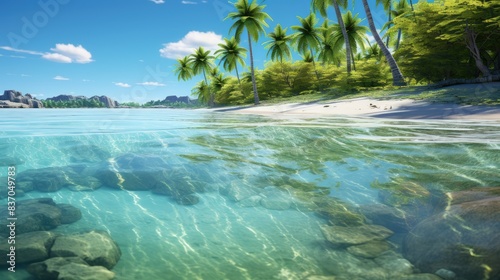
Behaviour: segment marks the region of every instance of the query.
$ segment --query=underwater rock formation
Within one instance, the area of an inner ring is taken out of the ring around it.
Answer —
[[[30,263],[44,260],[49,258],[49,251],[57,235],[55,233],[47,231],[33,231],[35,232],[30,232],[16,235],[16,241],[15,245],[16,262],[20,264],[26,263]],[[5,242],[0,243],[0,254],[3,258],[9,253],[11,245],[5,240]],[[6,262],[2,262],[2,266],[3,264]]]
[[[372,241],[383,240],[391,236],[393,232],[386,228],[381,226],[375,225],[366,225],[349,227],[339,226],[330,226],[322,225],[320,228],[326,240],[327,240],[334,245],[341,246],[350,245],[354,245],[366,243]]]
[[[76,257],[69,257],[65,258],[61,257],[54,257],[41,262],[33,263],[27,267],[28,272],[33,275],[38,279],[46,280],[59,279],[86,280],[94,279],[103,280],[114,279],[115,273],[110,271],[104,267],[100,266],[89,266],[89,264],[80,258]]]
[[[107,232],[94,230],[89,232],[77,234],[59,236],[55,240],[51,248],[50,253],[50,257],[78,257],[82,259],[91,266],[103,266],[109,269],[113,268],[121,257],[121,250]]]
[[[420,269],[424,272],[433,273],[440,269],[444,269],[454,272],[459,278],[470,279],[485,279],[485,274],[491,279],[500,279],[500,233],[500,188],[478,188],[465,191],[449,193],[449,206],[441,213],[432,216],[419,223],[407,236],[404,243],[404,250],[405,256]]]
[[[17,202],[16,207],[16,234],[20,234],[35,231],[41,231],[53,229],[62,224],[62,221],[75,222],[77,218],[82,216],[77,214],[80,210],[68,205],[64,206],[65,210],[63,215],[61,210],[55,202],[50,198],[40,198],[36,199],[22,200]],[[7,206],[4,206],[0,212],[0,217],[3,221],[7,221],[9,214]],[[3,222],[0,231],[0,235],[5,236],[9,236],[9,228],[4,224],[7,222]],[[67,217],[66,215],[70,215],[72,217]]]
[[[23,190],[25,192],[35,190],[43,192],[54,192],[66,187],[73,190],[93,190],[101,187],[101,183],[97,179],[82,173],[80,166],[73,166],[51,167],[36,169],[30,169],[19,173],[17,180],[17,189]]]

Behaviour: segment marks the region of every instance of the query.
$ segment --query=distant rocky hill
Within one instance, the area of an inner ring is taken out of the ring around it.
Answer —
[[[23,93],[13,90],[5,90],[3,95],[0,96],[0,108],[43,108],[43,103],[35,98],[32,97],[29,93],[23,96]]]
[[[66,101],[85,100],[89,100],[94,99],[99,101],[103,103],[106,107],[111,108],[118,107],[119,103],[116,101],[106,96],[93,96],[89,98],[83,96],[63,95],[59,95],[59,96],[48,98],[45,100],[60,101]]]
[[[43,101],[42,101],[32,97],[29,93],[24,95],[20,92],[13,90],[5,90],[3,95],[0,95],[0,108],[44,108]],[[89,98],[84,96],[62,95],[57,96],[45,100],[60,101],[93,100],[101,101],[106,107],[110,108],[114,108],[119,106],[118,102],[106,96],[93,96]]]

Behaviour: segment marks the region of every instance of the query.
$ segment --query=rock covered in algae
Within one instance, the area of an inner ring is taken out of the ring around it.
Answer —
[[[61,257],[54,257],[41,262],[31,264],[27,268],[28,272],[33,275],[38,279],[46,280],[44,279],[87,280],[103,280],[114,279],[115,273],[110,271],[102,266],[89,266],[89,264],[80,258],[76,257],[69,257],[65,258]]]
[[[369,241],[369,242],[358,245],[351,246],[347,248],[347,251],[352,254],[356,256],[367,258],[375,258],[385,252],[391,249],[392,248],[390,244],[386,241],[376,240],[372,241]]]
[[[312,210],[316,211],[319,215],[328,220],[330,224],[338,226],[360,226],[365,224],[365,217],[355,209],[355,208],[348,204],[335,197],[320,196],[318,197],[313,197],[310,199],[312,203]]]
[[[35,232],[30,232],[16,235],[15,252],[16,262],[20,264],[27,263],[42,261],[49,258],[49,252],[52,245],[57,235],[55,233],[47,231],[33,231]],[[0,244],[0,254],[2,257],[2,259],[7,259],[5,256],[10,253],[10,248],[11,244],[9,244],[7,239]]]
[[[330,226],[322,225],[320,227],[323,234],[326,240],[335,245],[353,245],[366,243],[372,241],[383,240],[391,236],[393,233],[392,231],[384,227],[376,225],[366,225],[349,227],[339,226]]]
[[[118,246],[110,236],[105,231],[92,231],[84,233],[60,236],[56,238],[50,252],[50,257],[78,257],[86,261],[90,265],[104,266],[109,269],[113,268],[121,257],[121,252]]]
[[[432,216],[419,223],[407,236],[404,243],[404,255],[423,272],[433,273],[440,269],[452,270],[459,278],[470,279],[483,279],[485,275],[491,279],[500,279],[500,229],[500,197],[498,193],[500,188],[485,188],[447,194],[449,198],[449,207],[441,213]],[[469,200],[472,198],[478,198],[478,200]],[[456,198],[458,203],[452,202]]]
[[[404,269],[397,269],[396,271],[392,271],[382,266],[373,259],[362,258],[353,255],[344,250],[321,249],[316,251],[315,256],[318,262],[325,271],[329,274],[335,275],[335,279],[340,279],[344,280],[353,279],[368,279],[372,280],[393,279],[403,279],[403,276],[408,275],[411,271]]]

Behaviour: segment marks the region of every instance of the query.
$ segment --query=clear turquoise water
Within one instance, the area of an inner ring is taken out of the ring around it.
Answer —
[[[411,121],[353,118],[331,118],[279,120],[262,117],[202,111],[117,109],[19,110],[2,109],[0,123],[0,178],[6,175],[8,163],[16,163],[18,174],[28,170],[52,167],[63,168],[78,165],[93,171],[125,154],[160,157],[178,184],[193,184],[204,187],[204,191],[196,194],[201,202],[191,206],[180,205],[171,198],[146,191],[117,190],[106,186],[94,191],[74,191],[64,188],[56,192],[29,192],[22,198],[51,197],[58,203],[69,203],[81,209],[84,217],[74,224],[61,226],[55,231],[67,233],[96,228],[108,231],[121,248],[123,256],[113,270],[119,279],[305,279],[313,275],[335,275],[343,279],[370,279],[373,274],[382,279],[390,279],[390,271],[385,271],[371,260],[355,261],[332,272],[332,264],[351,260],[344,253],[328,247],[319,227],[329,222],[309,204],[312,195],[338,198],[349,209],[378,203],[389,194],[395,204],[422,196],[429,192],[445,192],[484,186],[500,186],[500,122]],[[233,186],[254,187],[264,192],[272,190],[293,202],[291,208],[284,210],[268,209],[260,205],[245,208],[225,193]],[[0,279],[23,279],[27,274],[20,271],[15,277],[1,270]],[[395,238],[395,252],[400,252]]]

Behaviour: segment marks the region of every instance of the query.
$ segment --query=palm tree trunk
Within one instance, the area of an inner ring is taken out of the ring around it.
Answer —
[[[213,107],[214,105],[214,97],[211,92],[210,89],[210,87],[208,87],[208,83],[205,71],[203,68],[203,74],[205,82],[208,88],[207,89],[209,92],[209,97],[208,104],[209,102],[209,107]]]
[[[241,85],[240,76],[239,78],[238,68],[236,64],[235,69],[237,78],[240,85]]]
[[[249,31],[247,30],[248,39],[249,43],[249,51],[251,67],[251,74],[253,87],[254,99],[254,104],[257,105],[260,103],[260,102],[257,90],[256,83],[254,68],[253,56],[251,40],[251,36]]]
[[[317,71],[314,57],[314,53],[312,48],[311,46],[310,50],[312,58],[312,62],[313,66],[316,76],[316,77],[319,83],[319,79],[320,80],[318,71]]]
[[[356,71],[355,61],[354,54],[351,50],[351,54],[352,60],[353,70]]]
[[[343,21],[342,16],[339,5],[338,6],[337,0],[333,0],[333,4],[338,22],[340,27],[341,28],[346,47],[346,59],[347,73],[349,74],[351,71],[351,60],[350,58],[351,48],[344,22]]]
[[[392,21],[392,1],[389,1],[389,5],[388,18],[388,22]],[[387,32],[386,35],[387,33],[386,46],[389,46],[390,35]],[[390,23],[389,24],[387,28],[388,30],[391,26],[391,24]],[[403,0],[405,1],[407,0]]]
[[[398,34],[396,43],[395,50],[398,50],[399,48],[402,34],[402,30],[400,29],[398,29]]]
[[[397,63],[392,55],[388,49],[383,42],[381,38],[376,29],[370,9],[367,0],[362,0],[365,11],[371,32],[380,48],[382,52],[385,56],[387,60],[390,67],[393,78],[393,85],[398,86],[402,86],[407,85]]]

